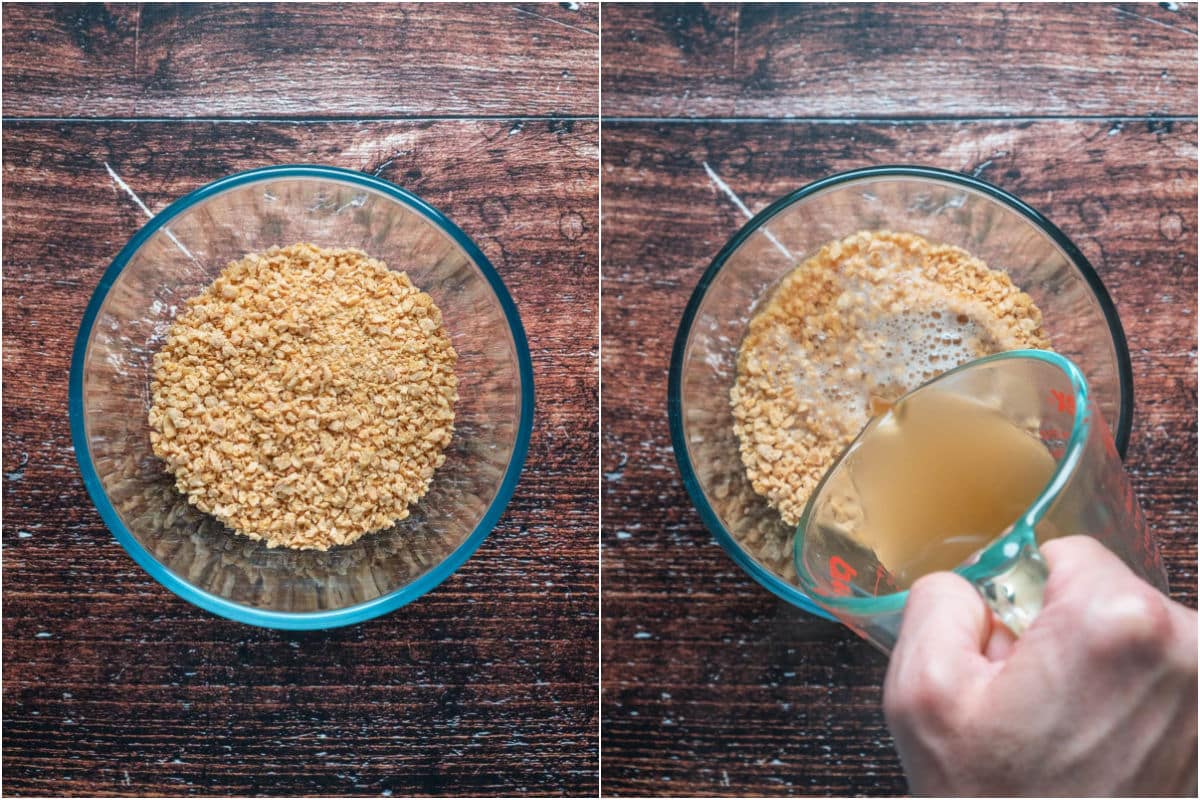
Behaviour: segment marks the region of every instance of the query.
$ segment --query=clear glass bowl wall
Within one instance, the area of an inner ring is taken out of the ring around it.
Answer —
[[[277,168],[220,181],[174,204],[130,242],[99,286],[80,331],[72,373],[71,410],[77,453],[89,492],[118,539],[155,578],[193,602],[240,621],[283,627],[323,627],[365,619],[413,599],[443,580],[475,549],[496,522],[515,485],[528,442],[532,402],[530,358],[516,310],[491,266],[465,236],[434,210],[393,186],[355,173],[319,168]],[[453,440],[426,496],[394,527],[325,552],[273,549],[233,532],[188,504],[151,450],[148,423],[152,358],[186,299],[199,293],[227,263],[248,253],[302,241],[329,248],[355,247],[408,274],[438,304],[457,353],[460,390]]]
[[[1117,314],[1093,269],[1060,231],[1019,200],[980,181],[937,170],[897,167],[862,170],[825,179],[781,200],[749,222],[717,256],[689,302],[676,342],[669,384],[669,411],[673,442],[685,485],[706,524],[736,561],[766,587],[795,605],[823,615],[797,587],[794,566],[772,571],[739,543],[759,536],[790,539],[792,532],[748,483],[740,458],[728,396],[735,378],[737,352],[751,318],[781,278],[822,245],[862,230],[901,230],[960,247],[1007,273],[1039,305],[1054,349],[1080,364],[1122,452],[1128,439],[1132,412],[1132,390],[1128,354]]]

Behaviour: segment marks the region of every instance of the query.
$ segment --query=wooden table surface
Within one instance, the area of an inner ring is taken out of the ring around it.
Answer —
[[[4,789],[8,795],[255,794],[594,794],[597,776],[596,644],[597,270],[597,10],[596,6],[353,6],[8,6],[4,7],[3,706]],[[153,211],[209,181],[248,167],[309,161],[357,169],[410,188],[454,219],[492,260],[515,299],[533,351],[537,404],[532,445],[520,484],[503,519],[473,557],[438,589],[403,609],[361,625],[326,632],[284,633],[247,627],[203,613],[166,591],[135,565],[102,524],[81,483],[67,427],[67,370],[81,314],[103,270],[146,219],[117,177]]]
[[[849,632],[786,607],[742,572],[706,532],[681,483],[671,450],[666,413],[667,363],[679,320],[696,283],[721,246],[747,220],[731,195],[756,212],[784,193],[832,172],[878,163],[917,163],[971,173],[1011,191],[1048,215],[1087,254],[1114,298],[1129,339],[1138,404],[1126,467],[1166,556],[1174,597],[1196,605],[1196,289],[1197,237],[1196,6],[1187,4],[1115,6],[605,6],[603,10],[602,459],[602,783],[605,794],[705,795],[896,794],[907,788],[879,707],[885,659]]]

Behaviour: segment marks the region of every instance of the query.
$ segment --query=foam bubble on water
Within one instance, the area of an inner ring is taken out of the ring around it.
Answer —
[[[960,309],[948,298],[931,308],[916,310],[906,305],[889,309],[881,307],[877,298],[867,298],[868,287],[848,285],[843,305],[848,316],[861,309],[864,318],[855,333],[855,346],[836,356],[831,353],[824,356],[808,350],[802,358],[808,369],[793,374],[795,393],[823,412],[847,434],[854,434],[873,414],[876,400],[891,402],[934,377],[981,355],[990,336],[967,309]],[[797,342],[791,345],[802,350]]]
[[[877,386],[897,386],[907,392],[939,374],[977,357],[980,340],[986,335],[969,316],[953,309],[943,308],[929,311],[903,311],[897,314],[883,315],[871,320],[864,332],[865,337],[877,345],[877,353],[861,353],[862,365],[869,382]]]

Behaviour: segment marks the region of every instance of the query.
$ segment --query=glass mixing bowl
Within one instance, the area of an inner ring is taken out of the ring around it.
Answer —
[[[1080,365],[1124,456],[1132,424],[1133,394],[1131,365],[1124,334],[1115,309],[1096,272],[1066,236],[1035,210],[1011,195],[980,180],[944,170],[906,166],[882,166],[836,174],[795,191],[756,215],[723,247],[701,279],[686,308],[674,345],[669,375],[668,411],[673,447],[685,486],[706,525],[738,564],[777,596],[811,613],[828,618],[798,587],[790,557],[773,569],[746,550],[739,541],[770,537],[790,543],[793,532],[751,487],[741,462],[728,393],[735,379],[737,353],[751,317],[783,276],[824,244],[865,229],[913,232],[934,241],[959,246],[996,268],[1004,269],[1041,309],[1053,348]]]
[[[168,206],[130,240],[103,276],[88,305],[76,342],[70,372],[69,405],[73,442],[85,484],[104,522],[134,559],[161,584],[197,606],[240,622],[285,629],[327,628],[359,622],[402,606],[440,584],[475,551],[500,518],[515,488],[528,450],[533,414],[532,366],[525,335],[513,302],[490,262],[458,227],[416,196],[387,182],[350,170],[313,166],[279,166],[235,174],[197,190]],[[453,439],[428,491],[405,521],[326,552],[273,549],[240,535],[188,504],[151,450],[148,419],[152,358],[185,300],[199,293],[229,261],[269,248],[303,241],[329,248],[355,247],[403,271],[438,304],[458,357],[459,394]]]

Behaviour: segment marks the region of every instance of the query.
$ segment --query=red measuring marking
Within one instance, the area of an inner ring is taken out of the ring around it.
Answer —
[[[857,570],[852,567],[839,556],[832,556],[829,560],[828,565],[833,585],[833,593],[840,595],[850,595],[849,581],[857,575]]]
[[[1075,399],[1073,394],[1061,392],[1057,390],[1050,390],[1050,393],[1057,403],[1057,411],[1074,414],[1075,410]]]
[[[879,564],[876,569],[875,582],[872,592],[878,596],[880,582],[882,581],[887,573],[882,564]]]

